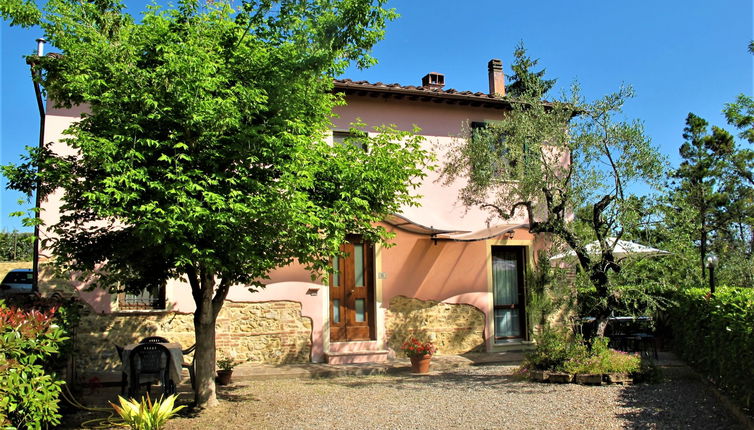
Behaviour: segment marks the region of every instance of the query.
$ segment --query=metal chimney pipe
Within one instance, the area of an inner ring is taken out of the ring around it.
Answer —
[[[37,46],[37,56],[42,57],[44,54],[44,46],[46,42],[47,41],[43,38],[38,38],[37,40],[36,38]]]

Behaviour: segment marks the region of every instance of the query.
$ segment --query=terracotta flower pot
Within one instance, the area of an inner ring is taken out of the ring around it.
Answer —
[[[423,356],[410,356],[411,364],[411,372],[413,373],[424,374],[429,373],[430,364],[432,356],[428,354]]]
[[[217,376],[216,380],[217,384],[222,385],[226,385],[230,384],[233,371],[234,370],[218,370],[217,372]]]

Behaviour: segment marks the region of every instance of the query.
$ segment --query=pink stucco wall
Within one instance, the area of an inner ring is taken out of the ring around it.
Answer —
[[[494,109],[441,103],[363,96],[348,96],[347,105],[336,107],[334,113],[338,116],[332,120],[337,129],[348,129],[358,118],[362,122],[372,126],[386,124],[393,124],[402,130],[411,130],[415,124],[421,128],[421,134],[427,136],[456,136],[460,134],[464,121],[500,120],[505,111],[501,109]]]

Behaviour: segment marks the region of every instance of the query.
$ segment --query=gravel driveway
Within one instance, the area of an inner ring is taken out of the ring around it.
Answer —
[[[685,367],[666,369],[664,383],[629,386],[588,386],[543,384],[518,380],[512,376],[515,366],[487,365],[455,370],[451,372],[426,376],[412,376],[407,374],[313,379],[277,379],[243,382],[221,390],[221,406],[198,417],[173,419],[168,429],[502,429],[744,429],[718,402],[715,396]]]

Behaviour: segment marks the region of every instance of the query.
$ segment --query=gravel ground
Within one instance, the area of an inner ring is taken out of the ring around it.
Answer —
[[[408,374],[297,380],[266,380],[240,383],[223,389],[220,394],[221,406],[197,417],[183,417],[172,420],[167,429],[420,429],[502,429],[744,429],[718,402],[715,396],[685,367],[665,369],[663,383],[628,386],[591,386],[543,384],[519,380],[512,376],[515,366],[485,365],[425,376],[412,376]]]

